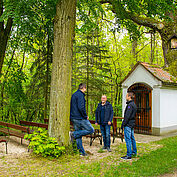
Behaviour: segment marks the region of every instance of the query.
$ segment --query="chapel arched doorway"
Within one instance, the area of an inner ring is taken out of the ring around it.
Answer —
[[[151,88],[147,85],[141,83],[137,83],[135,84],[134,84],[128,88],[128,91],[133,91],[135,94],[135,102],[137,106],[136,122],[135,131],[136,132],[138,133],[151,134],[152,130],[152,94],[152,88]]]

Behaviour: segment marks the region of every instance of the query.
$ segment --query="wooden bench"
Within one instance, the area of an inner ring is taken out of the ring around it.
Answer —
[[[8,123],[0,121],[0,125],[4,127],[2,128],[0,128],[0,132],[1,132],[9,136],[15,136],[21,138],[21,145],[22,143],[22,139],[24,139],[24,136],[26,133],[29,134],[29,128],[19,125]]]
[[[113,143],[115,142],[115,138],[121,138],[121,139],[123,143],[124,136],[123,129],[122,131],[121,127],[117,127],[117,121],[118,121],[122,120],[121,121],[125,118],[121,117],[113,117],[113,123],[111,124],[113,131],[112,130],[111,135],[113,138]],[[92,144],[94,140],[94,139],[98,137],[100,141],[101,146],[102,144],[102,137],[101,133],[99,129],[95,129],[95,131],[94,135],[92,134],[93,135],[88,135],[86,136],[91,138],[90,143],[91,146]],[[90,124],[95,124],[95,121],[93,120],[88,120],[92,123]],[[47,123],[50,121],[48,119],[44,119],[44,122]],[[69,124],[72,125],[72,123]]]
[[[6,145],[6,155],[7,153],[7,145],[8,141],[5,139],[0,139],[0,143],[3,143],[3,141]]]
[[[29,128],[32,127],[45,128],[47,131],[48,129],[48,124],[42,123],[33,122],[20,120],[20,125],[23,125],[28,126],[29,129],[29,133],[33,133],[35,131],[32,129]]]
[[[49,123],[49,119],[44,119],[44,123],[47,124]]]
[[[124,134],[122,129],[120,128],[122,127],[117,127],[117,121],[120,120],[118,121],[122,120],[121,121],[125,118],[121,117],[113,117],[113,144],[114,142],[116,137],[121,138],[121,139],[123,143]]]

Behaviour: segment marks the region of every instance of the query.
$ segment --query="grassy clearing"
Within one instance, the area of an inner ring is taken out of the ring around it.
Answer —
[[[140,157],[137,161],[133,161],[132,163],[121,163],[116,169],[114,165],[112,165],[110,169],[106,174],[105,172],[105,176],[115,176],[156,176],[170,172],[177,169],[177,137],[173,137],[173,138],[164,139],[156,143],[163,145],[163,147],[144,155]]]
[[[88,157],[82,157],[82,158],[78,155],[62,155],[59,159],[55,160],[51,160],[46,158],[38,157],[33,155],[13,156],[15,157],[6,156],[0,158],[0,165],[1,167],[0,172],[0,176],[73,176],[81,177],[84,176],[107,176],[105,177],[114,176],[156,176],[167,173],[171,172],[177,168],[177,137],[172,137],[174,138],[169,138],[158,141],[159,142],[145,144],[145,143],[137,143],[138,151],[138,157],[133,159],[131,162],[125,162],[119,158],[126,153],[126,148],[125,143],[121,144],[117,147],[113,147],[113,152],[107,156],[103,153],[97,153],[98,157],[95,155]]]

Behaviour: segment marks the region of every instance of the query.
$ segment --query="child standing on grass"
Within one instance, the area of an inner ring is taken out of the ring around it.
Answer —
[[[122,123],[121,128],[124,129],[124,136],[126,144],[127,150],[127,155],[123,157],[120,158],[126,160],[131,160],[132,155],[133,156],[135,156],[137,155],[136,140],[135,142],[134,132],[135,120],[137,109],[137,107],[135,103],[134,102],[134,96],[135,96],[133,92],[128,92],[126,96],[126,103],[127,105],[124,114],[124,119]]]

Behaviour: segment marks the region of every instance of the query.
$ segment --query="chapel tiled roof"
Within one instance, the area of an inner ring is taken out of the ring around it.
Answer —
[[[139,65],[141,65],[149,72],[157,79],[161,81],[162,81],[163,84],[173,84],[177,85],[177,81],[176,81],[177,79],[169,73],[160,67],[159,65],[155,64],[151,64],[144,62],[137,62],[137,63],[124,79],[121,83],[123,83],[130,75],[136,68]]]
[[[145,69],[146,69],[153,75],[158,79],[162,81],[163,82],[167,82],[174,83],[175,77],[174,77],[169,73],[160,67],[159,65],[146,63],[144,62],[139,62],[141,65],[145,67]]]

